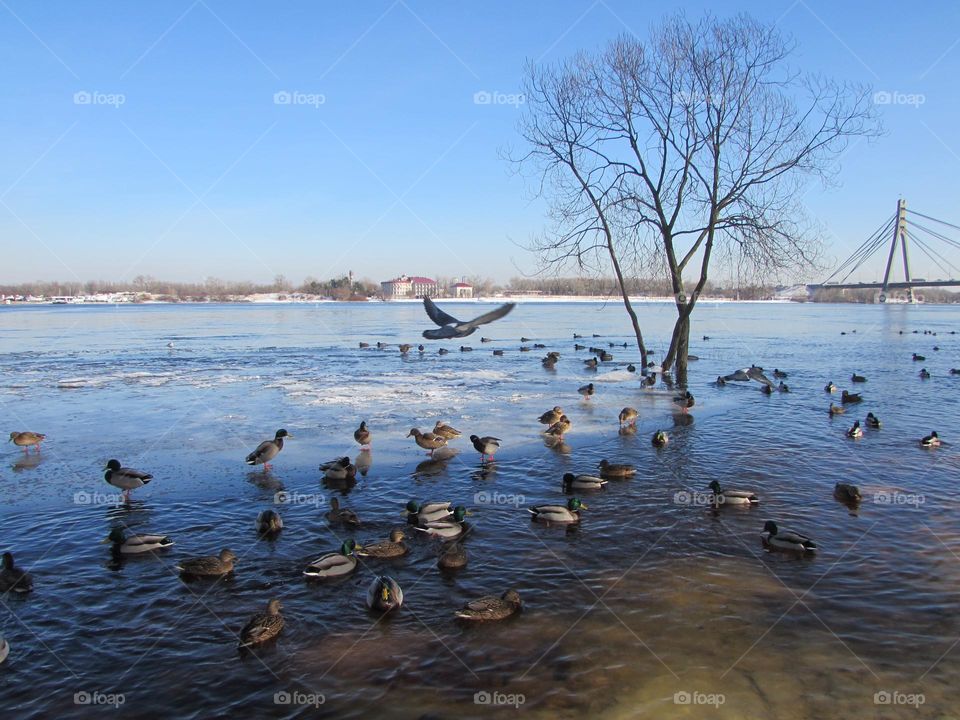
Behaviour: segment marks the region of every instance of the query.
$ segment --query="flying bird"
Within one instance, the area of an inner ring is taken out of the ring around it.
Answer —
[[[464,337],[474,333],[479,326],[490,323],[507,315],[514,307],[515,303],[507,303],[492,311],[466,322],[458,320],[440,309],[429,297],[424,297],[424,306],[429,318],[440,327],[435,330],[427,330],[423,332],[423,337],[433,340]]]

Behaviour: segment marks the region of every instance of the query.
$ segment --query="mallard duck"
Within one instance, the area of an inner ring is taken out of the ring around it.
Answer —
[[[183,575],[196,576],[221,576],[232,572],[237,559],[233,552],[225,548],[216,556],[205,556],[185,559],[175,566]]]
[[[658,430],[652,435],[651,442],[654,447],[660,448],[665,446],[669,443],[669,438],[666,432],[662,430]]]
[[[920,372],[919,373],[919,377],[922,379],[929,379],[931,376],[929,372],[926,368],[922,368]]]
[[[724,505],[749,505],[751,506],[759,504],[759,498],[755,492],[750,491],[723,489],[717,480],[712,480],[708,486],[712,493],[712,503],[717,506]]]
[[[500,349],[496,349],[491,352],[495,356],[503,356],[504,354],[504,350]]]
[[[862,401],[862,395],[855,393],[850,393],[843,389],[841,396],[841,402],[845,404],[858,403]]]
[[[679,407],[684,412],[686,412],[695,405],[695,397],[687,390],[683,395],[675,396],[673,399],[673,403]]]
[[[115,459],[110,459],[104,468],[105,472],[104,478],[107,483],[119,489],[123,490],[125,496],[129,496],[129,491],[145,486],[153,477],[151,474],[142,472],[131,468],[124,468],[119,461]]]
[[[552,425],[556,423],[564,413],[560,406],[555,406],[552,410],[548,410],[539,417],[539,421],[541,424]]]
[[[348,539],[342,543],[339,552],[326,553],[309,563],[303,574],[310,578],[331,578],[344,576],[353,572],[357,566],[357,558],[353,555],[357,547],[354,540]]]
[[[656,378],[655,374],[650,374],[646,375],[643,379],[643,388],[646,389],[652,388],[656,382]]]
[[[134,535],[126,536],[122,528],[114,528],[102,543],[112,543],[112,551],[124,555],[131,555],[162,550],[173,546],[174,542],[170,537],[162,535]]]
[[[563,436],[570,431],[572,427],[572,423],[566,415],[563,415],[557,422],[545,431],[545,434],[555,437],[561,442],[563,441]]]
[[[624,407],[620,412],[618,417],[620,425],[629,424],[635,424],[638,418],[638,411],[632,407]]]
[[[366,342],[360,341],[359,343],[359,347],[360,349],[369,348],[370,344]]]
[[[565,473],[563,476],[563,488],[566,493],[575,490],[602,490],[608,481],[599,477],[582,474],[576,475],[572,473]]]
[[[41,442],[47,437],[43,434],[28,431],[18,432],[10,432],[9,441],[14,443],[15,445],[23,448],[24,452],[28,452],[29,446],[34,446],[39,453],[41,448]]]
[[[459,430],[443,422],[438,420],[433,430],[433,434],[446,439],[453,439],[461,436],[462,434]]]
[[[781,381],[778,386],[778,388],[777,388],[779,392],[786,393],[790,392],[789,386],[785,383]]]
[[[399,352],[402,354],[407,354],[412,347],[412,345],[407,343],[404,343],[399,345]]]
[[[481,337],[481,343],[487,343],[492,342],[492,339],[490,338],[485,337]]]
[[[440,501],[428,502],[421,504],[414,500],[410,500],[406,506],[406,511],[417,523],[424,524],[428,522],[443,520],[451,516],[454,512],[450,507],[450,502]]]
[[[505,619],[519,612],[522,608],[521,596],[511,588],[500,597],[492,596],[485,596],[467,603],[462,609],[455,612],[455,616],[460,619],[472,621],[497,621]]]
[[[604,459],[598,464],[601,473],[601,477],[610,478],[621,478],[630,477],[634,475],[636,471],[634,466],[629,464],[613,464]]]
[[[269,535],[279,532],[283,527],[283,522],[281,516],[275,511],[271,509],[267,509],[260,512],[256,518],[255,527],[258,533],[262,535]]]
[[[458,542],[453,542],[445,545],[438,558],[437,564],[440,569],[445,570],[457,570],[466,566],[468,560],[466,551],[462,543]]]
[[[427,522],[421,525],[416,526],[415,529],[426,534],[431,537],[438,538],[445,540],[452,540],[458,538],[466,532],[467,526],[463,521],[467,513],[466,509],[462,506],[456,506],[453,511],[452,516],[447,519]]]
[[[403,593],[398,583],[393,578],[386,576],[376,576],[368,587],[366,601],[368,608],[383,612],[388,612],[400,608],[403,601]]]
[[[844,407],[836,405],[831,402],[830,406],[828,411],[831,416],[836,415],[843,414],[847,411]]]
[[[584,361],[584,363],[588,369],[596,369],[598,365],[598,360],[596,357],[592,357]]]
[[[776,368],[775,368],[773,372],[774,377],[777,378],[781,379],[785,379],[789,376],[788,375],[787,373]]]
[[[867,380],[865,376],[860,375],[853,373],[851,377],[851,381],[855,383],[865,383]]]
[[[472,352],[473,348],[469,346],[460,346],[460,351],[463,352]]]
[[[403,530],[399,529],[394,529],[391,533],[389,539],[370,544],[357,546],[356,555],[364,557],[391,558],[403,556],[408,552],[408,548],[403,541],[405,537]]]
[[[768,395],[772,395],[773,391],[773,390],[772,386],[768,385],[762,385],[760,389],[762,393]]]
[[[366,425],[366,421],[362,421],[359,426],[355,431],[353,436],[355,440],[361,447],[361,448],[370,446],[372,438],[371,434]]]
[[[340,524],[353,527],[358,527],[361,523],[359,518],[355,512],[346,508],[341,508],[338,497],[331,497],[329,503],[330,509],[325,516],[330,524],[335,525]]]
[[[446,438],[438,436],[431,432],[423,433],[418,428],[412,428],[406,437],[414,437],[416,444],[432,453],[436,449],[445,446],[447,442]]]
[[[547,354],[541,361],[543,367],[550,369],[554,369],[556,364],[558,361],[558,357]]]
[[[318,468],[324,473],[324,477],[329,480],[339,481],[351,479],[355,478],[356,472],[356,468],[350,461],[349,457],[345,456],[322,464]]]
[[[851,428],[847,432],[847,437],[855,439],[863,437],[863,432],[858,419]]]
[[[835,393],[838,388],[837,387],[832,381],[831,381],[826,384],[826,385],[824,389],[826,393]]]
[[[583,504],[579,498],[574,497],[567,502],[566,506],[560,505],[546,505],[534,506],[527,509],[531,514],[531,519],[548,523],[567,524],[579,523],[580,519],[580,512],[584,509],[589,509],[587,505]]]
[[[836,482],[834,490],[834,497],[838,500],[849,503],[860,502],[862,498],[859,488],[855,485],[846,483]]]
[[[937,447],[941,445],[941,442],[938,435],[937,431],[932,431],[931,433],[920,440],[921,446],[926,447]]]
[[[0,635],[0,664],[2,664],[9,655],[9,645],[7,641]]]
[[[449,353],[450,351],[444,348],[439,348],[438,353],[440,355],[445,355]]]
[[[804,553],[812,553],[817,551],[817,545],[810,538],[799,533],[786,530],[780,530],[774,521],[766,521],[761,537],[765,546],[772,549]]]
[[[470,439],[473,446],[481,455],[484,462],[489,455],[489,460],[494,460],[494,456],[496,452],[500,447],[501,440],[499,438],[488,436],[479,437],[471,434]]]
[[[271,599],[268,603],[265,611],[255,614],[240,632],[239,648],[244,648],[259,644],[273,639],[280,633],[284,626],[284,619],[280,612],[282,605],[278,599]]]
[[[593,382],[578,388],[578,393],[582,395],[584,399],[588,399],[595,394],[595,389]]]
[[[264,469],[269,469],[269,462],[279,454],[283,447],[284,442],[284,438],[294,438],[284,429],[278,429],[273,440],[266,440],[260,443],[255,450],[246,457],[245,462],[249,465],[264,465]]]
[[[867,427],[875,429],[879,429],[881,426],[881,422],[878,417],[871,412],[868,412],[866,419],[866,423]]]
[[[916,354],[918,353],[913,353],[912,356],[912,360],[915,361],[925,361],[926,357],[922,355]]]
[[[956,375],[960,374],[960,368],[951,368],[949,372],[952,375]]]
[[[0,567],[0,595],[8,592],[23,593],[30,592],[33,588],[33,581],[30,574],[16,567],[12,553],[8,552],[4,552],[2,556],[2,567]]]

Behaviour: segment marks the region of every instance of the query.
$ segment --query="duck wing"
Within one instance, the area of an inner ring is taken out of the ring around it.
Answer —
[[[428,297],[423,297],[424,307],[431,320],[437,325],[441,327],[449,325],[459,325],[463,323],[442,310]],[[476,322],[471,320],[471,323]]]

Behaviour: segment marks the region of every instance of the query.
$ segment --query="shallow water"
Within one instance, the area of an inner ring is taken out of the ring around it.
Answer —
[[[0,630],[12,649],[0,672],[0,709],[24,718],[89,716],[93,709],[75,701],[118,702],[117,717],[203,717],[238,712],[274,717],[467,717],[531,716],[796,718],[817,717],[953,717],[960,650],[960,550],[955,433],[960,359],[960,311],[946,307],[704,304],[694,317],[690,387],[697,399],[691,421],[674,415],[667,387],[644,390],[624,366],[638,358],[635,349],[613,348],[614,361],[586,371],[571,335],[583,332],[586,345],[630,341],[622,307],[587,303],[521,305],[507,318],[448,349],[400,357],[395,343],[417,342],[426,319],[417,305],[0,307],[0,402],[9,429],[32,429],[49,435],[39,456],[8,446],[0,469],[3,543],[35,577],[34,593],[0,599]],[[453,576],[436,570],[439,544],[411,531],[409,556],[395,561],[366,560],[352,577],[328,585],[303,581],[307,561],[338,546],[346,534],[323,517],[333,494],[364,519],[357,540],[382,539],[403,522],[406,500],[452,500],[470,507],[469,566]],[[580,528],[568,529],[531,524],[525,505],[563,501],[559,478],[567,471],[591,472],[604,457],[637,464],[638,476],[589,495]],[[471,433],[504,438],[495,463],[485,469],[466,439],[450,443],[460,454],[435,464],[404,435],[439,418]],[[351,431],[365,418],[374,435],[369,471],[350,489],[322,483],[318,463],[356,450]],[[523,596],[524,613],[499,625],[466,628],[451,613],[472,597],[511,588]],[[273,596],[282,599],[287,625],[278,641],[243,656],[235,648],[238,629]],[[171,534],[177,545],[162,554],[114,562],[102,540],[112,527]],[[181,582],[172,566],[184,557],[215,552],[231,547],[241,559],[234,574],[221,582]],[[808,559],[764,552],[758,535],[766,518],[814,536],[822,550]],[[683,504],[681,493],[702,490],[710,480],[759,492],[761,507],[710,509]],[[763,396],[755,383],[715,388],[713,378],[752,363],[788,371],[791,393]],[[364,608],[365,587],[376,572],[392,573],[404,588],[405,605],[394,617],[378,618]],[[120,503],[99,470],[111,456],[156,476],[128,505]],[[268,474],[244,465],[242,457],[281,426],[294,434]],[[560,403],[574,423],[562,448],[545,448],[536,416]],[[638,308],[650,344],[661,358],[671,329],[667,304]],[[829,380],[863,393],[866,401],[831,420],[823,385]],[[278,507],[286,526],[276,541],[257,539],[252,520],[265,507]],[[831,497],[837,479],[860,485],[865,501],[854,512]],[[883,418],[883,428],[853,442],[844,431],[869,410]],[[555,372],[541,368],[542,349],[519,353],[521,335],[563,353]],[[616,415],[625,404],[641,411],[636,434],[618,434]],[[926,451],[915,440],[937,428],[947,443]],[[657,451],[648,440],[657,427],[669,431],[670,445]],[[583,402],[575,388],[593,380],[599,390]],[[360,341],[394,343],[388,350],[358,349]],[[854,370],[870,379],[855,389],[846,381]],[[446,308],[467,317],[475,304]]]

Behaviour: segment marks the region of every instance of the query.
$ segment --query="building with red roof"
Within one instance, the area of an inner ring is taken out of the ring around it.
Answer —
[[[382,294],[385,299],[436,297],[438,293],[438,286],[435,280],[426,277],[402,275],[391,280],[381,282]]]

